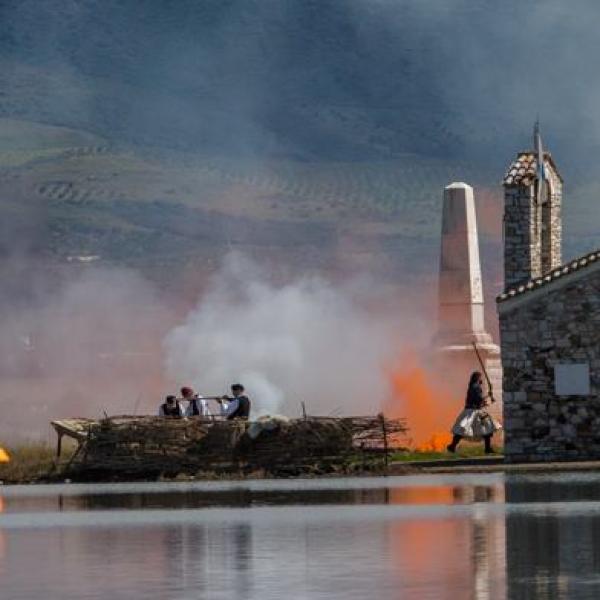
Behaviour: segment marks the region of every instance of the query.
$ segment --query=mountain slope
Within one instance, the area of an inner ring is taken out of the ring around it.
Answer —
[[[567,256],[595,245],[595,191],[600,185],[594,163],[598,148],[593,103],[598,83],[589,75],[582,90],[582,73],[592,74],[597,36],[585,19],[577,28],[559,5],[451,1],[446,2],[295,0],[152,0],[125,2],[118,0],[5,0],[0,3],[0,209],[3,235],[0,250],[6,260],[23,253],[62,264],[79,256],[100,256],[100,260],[150,270],[161,280],[189,268],[209,271],[228,248],[239,247],[268,261],[276,258],[300,271],[367,269],[394,281],[412,271],[436,269],[441,188],[452,180],[465,180],[479,187],[484,225],[496,265],[498,261],[501,203],[499,181],[514,152],[529,144],[529,128],[537,112],[541,113],[547,147],[552,151],[566,180],[565,205]],[[578,15],[594,17],[594,3],[584,1]],[[570,53],[560,49],[576,34],[579,49]]]

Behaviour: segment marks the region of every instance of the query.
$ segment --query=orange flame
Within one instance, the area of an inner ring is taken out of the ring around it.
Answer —
[[[10,457],[8,453],[5,449],[0,446],[0,463],[6,463],[10,462]]]
[[[428,440],[416,446],[415,450],[422,452],[444,452],[452,440],[452,435],[448,432],[436,432]]]

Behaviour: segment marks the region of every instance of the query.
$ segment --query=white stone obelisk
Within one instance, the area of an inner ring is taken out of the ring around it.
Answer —
[[[485,330],[482,280],[479,253],[479,248],[473,188],[465,183],[451,183],[444,190],[439,286],[439,323],[438,338],[440,343],[463,346],[470,346],[472,342],[482,345],[492,344],[492,338]]]
[[[475,343],[494,386],[494,393],[499,401],[501,394],[501,366],[499,358],[500,351],[485,327],[484,302],[475,206],[473,188],[466,183],[455,182],[444,188],[439,283],[439,312],[438,331],[435,342],[437,349],[443,353],[446,362],[453,363],[466,377],[469,370],[481,370],[472,344]]]

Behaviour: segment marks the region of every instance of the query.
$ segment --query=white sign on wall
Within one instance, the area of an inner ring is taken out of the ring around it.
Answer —
[[[563,363],[555,365],[554,369],[555,373],[555,394],[559,396],[566,396],[579,395],[583,396],[590,395],[590,375],[588,363]]]

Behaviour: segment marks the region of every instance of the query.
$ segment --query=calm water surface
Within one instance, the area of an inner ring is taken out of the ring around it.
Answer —
[[[523,476],[485,475],[422,476],[363,479],[97,485],[20,486],[0,488],[0,600],[179,599],[311,600],[337,598],[348,600],[449,599],[600,599],[600,474],[563,474]]]

